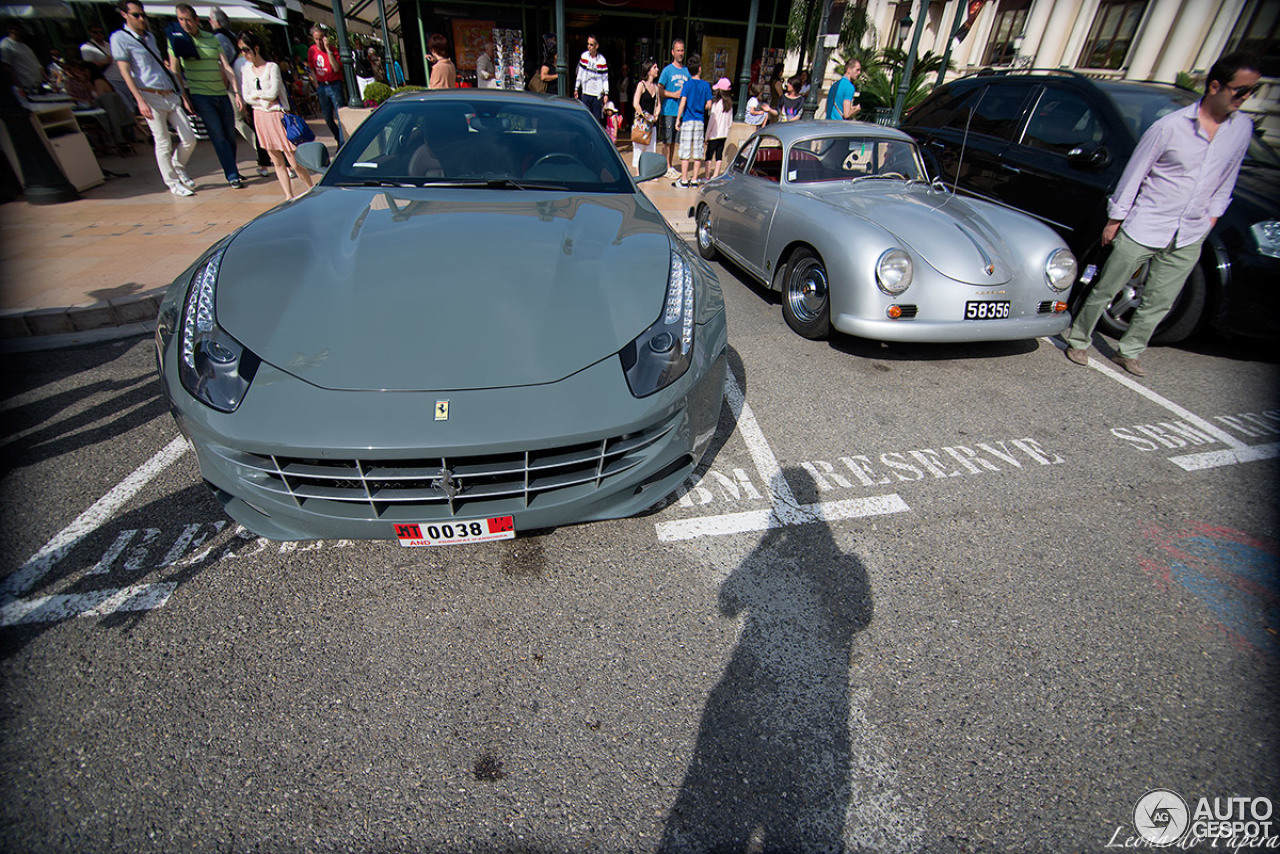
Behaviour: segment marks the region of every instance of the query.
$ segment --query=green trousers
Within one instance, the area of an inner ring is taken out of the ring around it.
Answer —
[[[1165,248],[1146,247],[1131,239],[1121,227],[1112,245],[1112,251],[1095,285],[1084,301],[1067,335],[1067,343],[1073,348],[1082,349],[1090,346],[1093,332],[1103,312],[1142,264],[1150,260],[1150,267],[1139,305],[1134,312],[1128,329],[1120,339],[1117,349],[1122,357],[1136,358],[1144,352],[1151,336],[1173,305],[1200,256],[1203,239],[1177,249],[1172,242]]]

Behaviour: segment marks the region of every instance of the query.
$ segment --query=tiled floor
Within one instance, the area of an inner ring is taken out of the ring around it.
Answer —
[[[139,145],[135,156],[99,158],[102,168],[130,177],[108,178],[104,184],[84,191],[79,200],[57,205],[34,206],[21,199],[0,205],[0,309],[9,311],[85,305],[165,287],[208,245],[284,199],[275,174],[259,178],[253,153],[241,140],[236,148],[246,187],[238,191],[227,186],[210,143],[200,142],[187,168],[196,183],[196,196],[174,197],[162,183],[151,148]],[[317,137],[331,145],[328,135]]]

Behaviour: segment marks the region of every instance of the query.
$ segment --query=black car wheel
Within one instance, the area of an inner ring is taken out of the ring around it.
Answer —
[[[1204,313],[1207,291],[1204,270],[1198,263],[1190,273],[1184,286],[1169,312],[1158,326],[1151,339],[1151,344],[1164,345],[1180,343],[1193,335],[1199,327]],[[1105,334],[1118,338],[1128,331],[1133,314],[1141,300],[1149,270],[1149,263],[1142,265],[1126,283],[1101,316],[1098,326]]]
[[[698,208],[696,221],[697,225],[696,230],[697,244],[700,255],[707,260],[716,260],[717,254],[711,232],[709,207],[703,205]]]
[[[830,333],[829,284],[825,267],[821,260],[812,250],[801,248],[795,251],[790,260],[783,285],[782,308],[785,320],[791,329],[803,337],[810,339],[825,339]]]

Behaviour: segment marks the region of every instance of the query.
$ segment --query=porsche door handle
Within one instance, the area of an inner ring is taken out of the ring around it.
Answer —
[[[1001,167],[1003,170],[1011,172],[1015,174],[1021,174],[1021,169],[1015,166],[1010,165],[1006,163],[1001,163]]]

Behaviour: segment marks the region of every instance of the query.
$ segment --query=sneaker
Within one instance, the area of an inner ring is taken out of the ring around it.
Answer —
[[[669,167],[666,174],[666,178],[679,178],[680,174],[679,170]]]
[[[268,167],[264,166],[257,167],[257,172],[259,176],[265,178],[270,175],[270,171]]]
[[[1068,346],[1065,352],[1066,358],[1077,365],[1087,366],[1089,359],[1087,350],[1083,348],[1076,348]]]
[[[295,179],[298,177],[294,169],[288,166],[287,173],[291,179]]]
[[[1144,377],[1147,373],[1137,358],[1130,358],[1117,354],[1111,358],[1114,363],[1126,371],[1138,377]]]
[[[176,177],[181,184],[188,189],[193,190],[195,189],[195,182],[184,170],[178,169],[176,172]]]
[[[672,184],[673,187],[682,188],[689,188],[690,186],[689,182],[685,181],[673,181]]]
[[[179,184],[170,188],[170,191],[174,196],[187,197],[195,195],[195,193],[189,188],[182,184]]]
[[[237,177],[230,179],[228,183],[231,188],[238,189],[242,189],[244,185],[241,177],[237,176]]]

